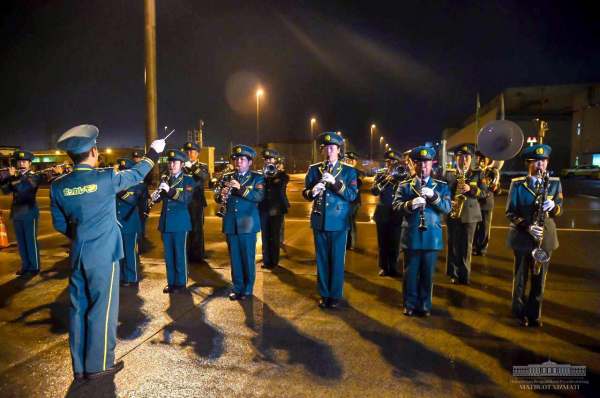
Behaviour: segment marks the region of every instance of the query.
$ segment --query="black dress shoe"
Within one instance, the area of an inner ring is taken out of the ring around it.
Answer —
[[[539,320],[533,320],[530,322],[529,323],[529,327],[541,327],[543,324],[541,320],[541,319]]]
[[[263,264],[262,266],[261,264],[261,269],[271,269],[276,268],[272,265],[268,264]]]
[[[470,280],[462,280],[461,279],[460,284],[466,285],[470,285]]]
[[[527,317],[519,317],[517,320],[517,325],[521,327],[527,327],[528,325],[528,321]]]
[[[450,280],[451,284],[455,284],[456,285],[460,284],[459,280],[456,278],[451,278]]]
[[[346,249],[350,250],[355,250],[355,246],[351,246]]]
[[[323,297],[319,300],[318,305],[321,308],[326,308],[328,304],[329,299],[324,297]]]
[[[379,276],[383,276],[384,277],[389,276],[388,271],[384,270],[382,270],[379,272]]]
[[[330,298],[328,301],[328,307],[331,308],[335,309],[339,308],[340,304],[340,300],[338,299],[334,299]]]
[[[399,274],[395,271],[388,271],[388,276],[391,277],[397,277],[398,275]]]
[[[172,287],[171,285],[167,285],[163,290],[163,293],[170,293],[172,291]]]
[[[123,287],[137,287],[139,286],[139,282],[129,282],[123,281],[125,282],[120,282],[120,286]]]
[[[182,292],[184,286],[180,285],[172,285],[170,291],[170,293],[178,293]]]
[[[25,274],[29,271],[25,270],[20,270],[16,272],[16,275],[20,276]]]
[[[106,371],[90,373],[86,372],[85,374],[85,378],[88,379],[95,379],[110,375],[114,375],[120,371],[124,368],[124,363],[123,361],[119,361],[110,368],[105,370]]]
[[[252,294],[243,294],[239,295],[239,300],[249,300],[253,298]]]
[[[476,251],[472,251],[472,256],[480,256],[482,255],[481,252]]]
[[[229,298],[231,301],[235,301],[240,299],[241,294],[239,294],[234,292],[230,292],[232,293],[229,293]]]
[[[407,316],[412,316],[414,311],[414,310],[409,308],[405,308],[403,312],[404,315]]]
[[[421,316],[426,317],[430,317],[430,311],[423,310],[419,310],[418,313]]]
[[[84,377],[84,373],[82,372],[74,372],[74,379],[79,380],[79,379],[83,379]]]

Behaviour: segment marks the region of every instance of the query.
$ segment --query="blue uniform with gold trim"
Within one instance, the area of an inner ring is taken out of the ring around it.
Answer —
[[[261,228],[258,205],[263,200],[265,181],[263,176],[256,172],[248,170],[244,175],[235,175],[234,179],[240,183],[240,189],[232,189],[227,201],[227,209],[223,217],[222,232],[225,233],[231,260],[231,267],[233,286],[233,293],[240,295],[252,295],[255,281],[255,262],[257,234]],[[216,193],[215,200],[219,203],[220,194]]]
[[[194,179],[182,171],[176,176],[170,176],[168,183],[170,188],[168,192],[161,191],[160,198],[157,202],[162,201],[163,204],[159,221],[158,230],[162,232],[162,237],[163,241],[168,283],[169,286],[185,286],[188,281],[187,240],[189,232],[192,228],[191,220],[187,205],[191,202],[194,191]]]
[[[138,282],[138,274],[137,269],[139,262],[138,243],[140,235],[142,232],[142,223],[140,218],[138,209],[147,188],[143,181],[131,187],[126,189],[118,193],[116,202],[117,218],[120,226],[123,239],[124,257],[120,260],[121,272],[121,282]]]
[[[50,207],[55,229],[68,237],[71,241],[70,258],[73,270],[70,277],[71,310],[70,315],[70,345],[74,371],[94,373],[104,371],[113,366],[118,314],[120,272],[117,265],[119,260],[123,258],[123,245],[121,232],[117,221],[116,202],[116,194],[140,182],[151,169],[159,155],[151,149],[147,156],[130,170],[120,171],[95,169],[90,166],[82,164],[76,165],[71,173],[54,180],[50,188]]]
[[[513,277],[512,304],[512,315],[519,317],[526,317],[531,321],[539,321],[541,317],[541,309],[549,261],[543,264],[541,271],[538,275],[531,274],[531,281],[529,298],[526,294],[527,279],[533,267],[534,261],[531,253],[534,248],[535,240],[527,230],[534,222],[535,202],[538,192],[531,176],[512,179],[507,200],[506,213],[511,223],[509,232],[506,242],[506,246],[514,250],[515,258],[515,265]],[[555,207],[548,214],[545,221],[544,233],[542,247],[549,255],[559,246],[554,218],[563,214],[563,201],[562,186],[558,177],[550,177],[548,193],[548,199],[555,201]]]
[[[18,176],[9,177],[0,182],[0,188],[5,195],[13,193],[13,200],[11,208],[10,217],[12,219],[22,263],[21,271],[39,272],[41,267],[37,237],[39,214],[39,208],[36,201],[36,196],[39,185],[40,177],[30,170],[26,170]]]
[[[330,173],[336,180],[335,184],[327,184],[321,201],[320,216],[314,212],[317,203],[312,195],[312,188],[319,183],[325,171],[321,162],[310,166],[305,179],[305,188],[303,192],[305,199],[313,202],[310,225],[313,231],[317,261],[318,281],[318,291],[322,298],[338,300],[342,297],[343,289],[345,256],[348,233],[350,226],[350,203],[357,198],[357,174],[353,167],[343,164],[338,160],[334,165],[330,165]]]
[[[405,265],[403,283],[403,295],[405,308],[415,310],[430,311],[432,298],[433,280],[438,253],[443,247],[443,240],[441,216],[449,213],[451,208],[450,190],[445,182],[428,178],[426,186],[434,191],[434,196],[426,199],[426,205],[424,213],[427,230],[419,231],[418,227],[420,223],[420,209],[412,210],[412,200],[418,197],[421,185],[419,178],[415,177],[413,179],[400,183],[395,195],[393,205],[395,211],[405,218],[402,224],[402,233],[401,244],[403,251]]]

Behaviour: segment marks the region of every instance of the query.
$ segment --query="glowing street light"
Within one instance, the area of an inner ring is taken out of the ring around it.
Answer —
[[[112,151],[109,147],[106,152],[109,154],[113,152]]]
[[[384,138],[385,137],[380,137],[379,147],[380,151],[380,156],[383,157],[382,142],[383,144]]]
[[[60,153],[60,151],[56,150],[55,153],[57,155],[61,154]]]
[[[372,162],[373,158],[372,144],[373,136],[373,132],[376,127],[376,125],[374,124],[371,125],[370,134],[370,159]]]
[[[264,91],[261,89],[259,89],[256,94],[257,100],[257,137],[256,144],[257,148],[259,144],[259,100],[260,96],[264,94]]]
[[[313,141],[314,140],[313,135],[314,125],[317,121],[316,118],[312,118],[310,122],[311,122],[310,127],[311,125],[311,162],[314,162],[315,154],[315,145]]]

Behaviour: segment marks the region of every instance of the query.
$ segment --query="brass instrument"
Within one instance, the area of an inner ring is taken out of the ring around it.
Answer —
[[[479,132],[477,139],[477,148],[488,158],[495,161],[507,160],[512,158],[518,154],[523,146],[524,138],[523,132],[518,125],[513,122],[506,120],[496,120],[486,124]]]
[[[464,168],[458,170],[457,180],[458,182],[456,190],[454,199],[452,202],[452,207],[449,217],[455,219],[460,219],[466,198],[466,195],[464,195],[463,190],[466,183],[466,175],[468,171],[469,165],[465,164]]]
[[[269,162],[270,163],[265,163],[265,165],[263,167],[263,175],[266,177],[273,177],[279,171],[277,165]]]
[[[221,206],[219,210],[216,214],[219,217],[223,218],[227,210],[227,201],[231,193],[231,188],[229,185],[230,182],[235,180],[235,175],[239,172],[239,168],[237,166],[234,171],[227,172],[222,174],[219,179],[215,186],[216,198],[217,202],[221,202]],[[221,193],[222,189],[226,189],[226,193]]]
[[[322,191],[317,198],[315,202],[313,213],[314,214],[318,216],[323,215],[320,211],[324,194],[325,191]],[[326,173],[329,166],[329,159],[327,159],[323,162],[322,166],[323,170],[323,175]],[[319,182],[325,184],[325,179],[324,181],[323,176]]]
[[[396,184],[405,180],[410,173],[405,166],[398,162],[395,162],[391,168],[386,170],[384,177],[377,183],[377,188],[381,191],[389,184]]]
[[[420,231],[425,231],[427,230],[425,214],[425,208],[426,204],[425,204],[421,207],[420,216],[420,223],[418,227],[419,232]],[[421,182],[420,193],[419,191],[420,197],[421,197],[426,200],[425,196],[422,194],[422,190],[425,184],[424,180],[425,180],[424,168],[423,170],[422,168],[421,175]]]
[[[148,218],[151,210],[153,206],[157,203],[160,198],[160,190],[157,189],[157,190],[152,193],[150,197],[151,201],[148,205],[146,210],[143,215],[146,218]],[[169,178],[171,177],[171,173],[167,169],[162,175],[158,184],[160,185],[163,182],[168,182]]]
[[[533,225],[537,226],[542,228],[542,235],[540,239],[536,241],[535,247],[532,252],[532,256],[534,260],[533,273],[535,275],[539,275],[541,271],[543,264],[550,260],[550,256],[546,251],[542,249],[543,237],[543,231],[545,227],[545,223],[547,216],[547,212],[543,210],[543,205],[548,196],[549,182],[548,172],[539,170],[537,178],[543,181],[541,191],[536,197],[534,207],[535,211],[534,216]]]
[[[408,172],[410,177],[414,176],[416,173],[416,165],[414,161],[410,158],[410,151],[407,151],[403,154],[408,168]]]

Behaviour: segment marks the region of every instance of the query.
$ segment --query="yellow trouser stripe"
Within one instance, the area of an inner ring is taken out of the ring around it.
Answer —
[[[38,269],[39,271],[40,265],[39,267],[39,262],[37,246],[37,242],[36,225],[36,220],[34,217],[33,221],[34,221],[33,225],[34,243],[34,247],[36,259],[36,269]]]
[[[107,347],[108,324],[109,320],[109,315],[111,303],[112,295],[112,290],[114,277],[115,267],[115,262],[113,262],[113,266],[110,285],[109,294],[109,298],[107,308],[106,322],[105,329],[105,337],[104,352],[103,371],[107,370],[106,369]]]
[[[137,233],[134,235],[135,243],[136,241],[135,245],[134,262],[135,280],[137,283],[137,264],[138,250],[138,246]]]

